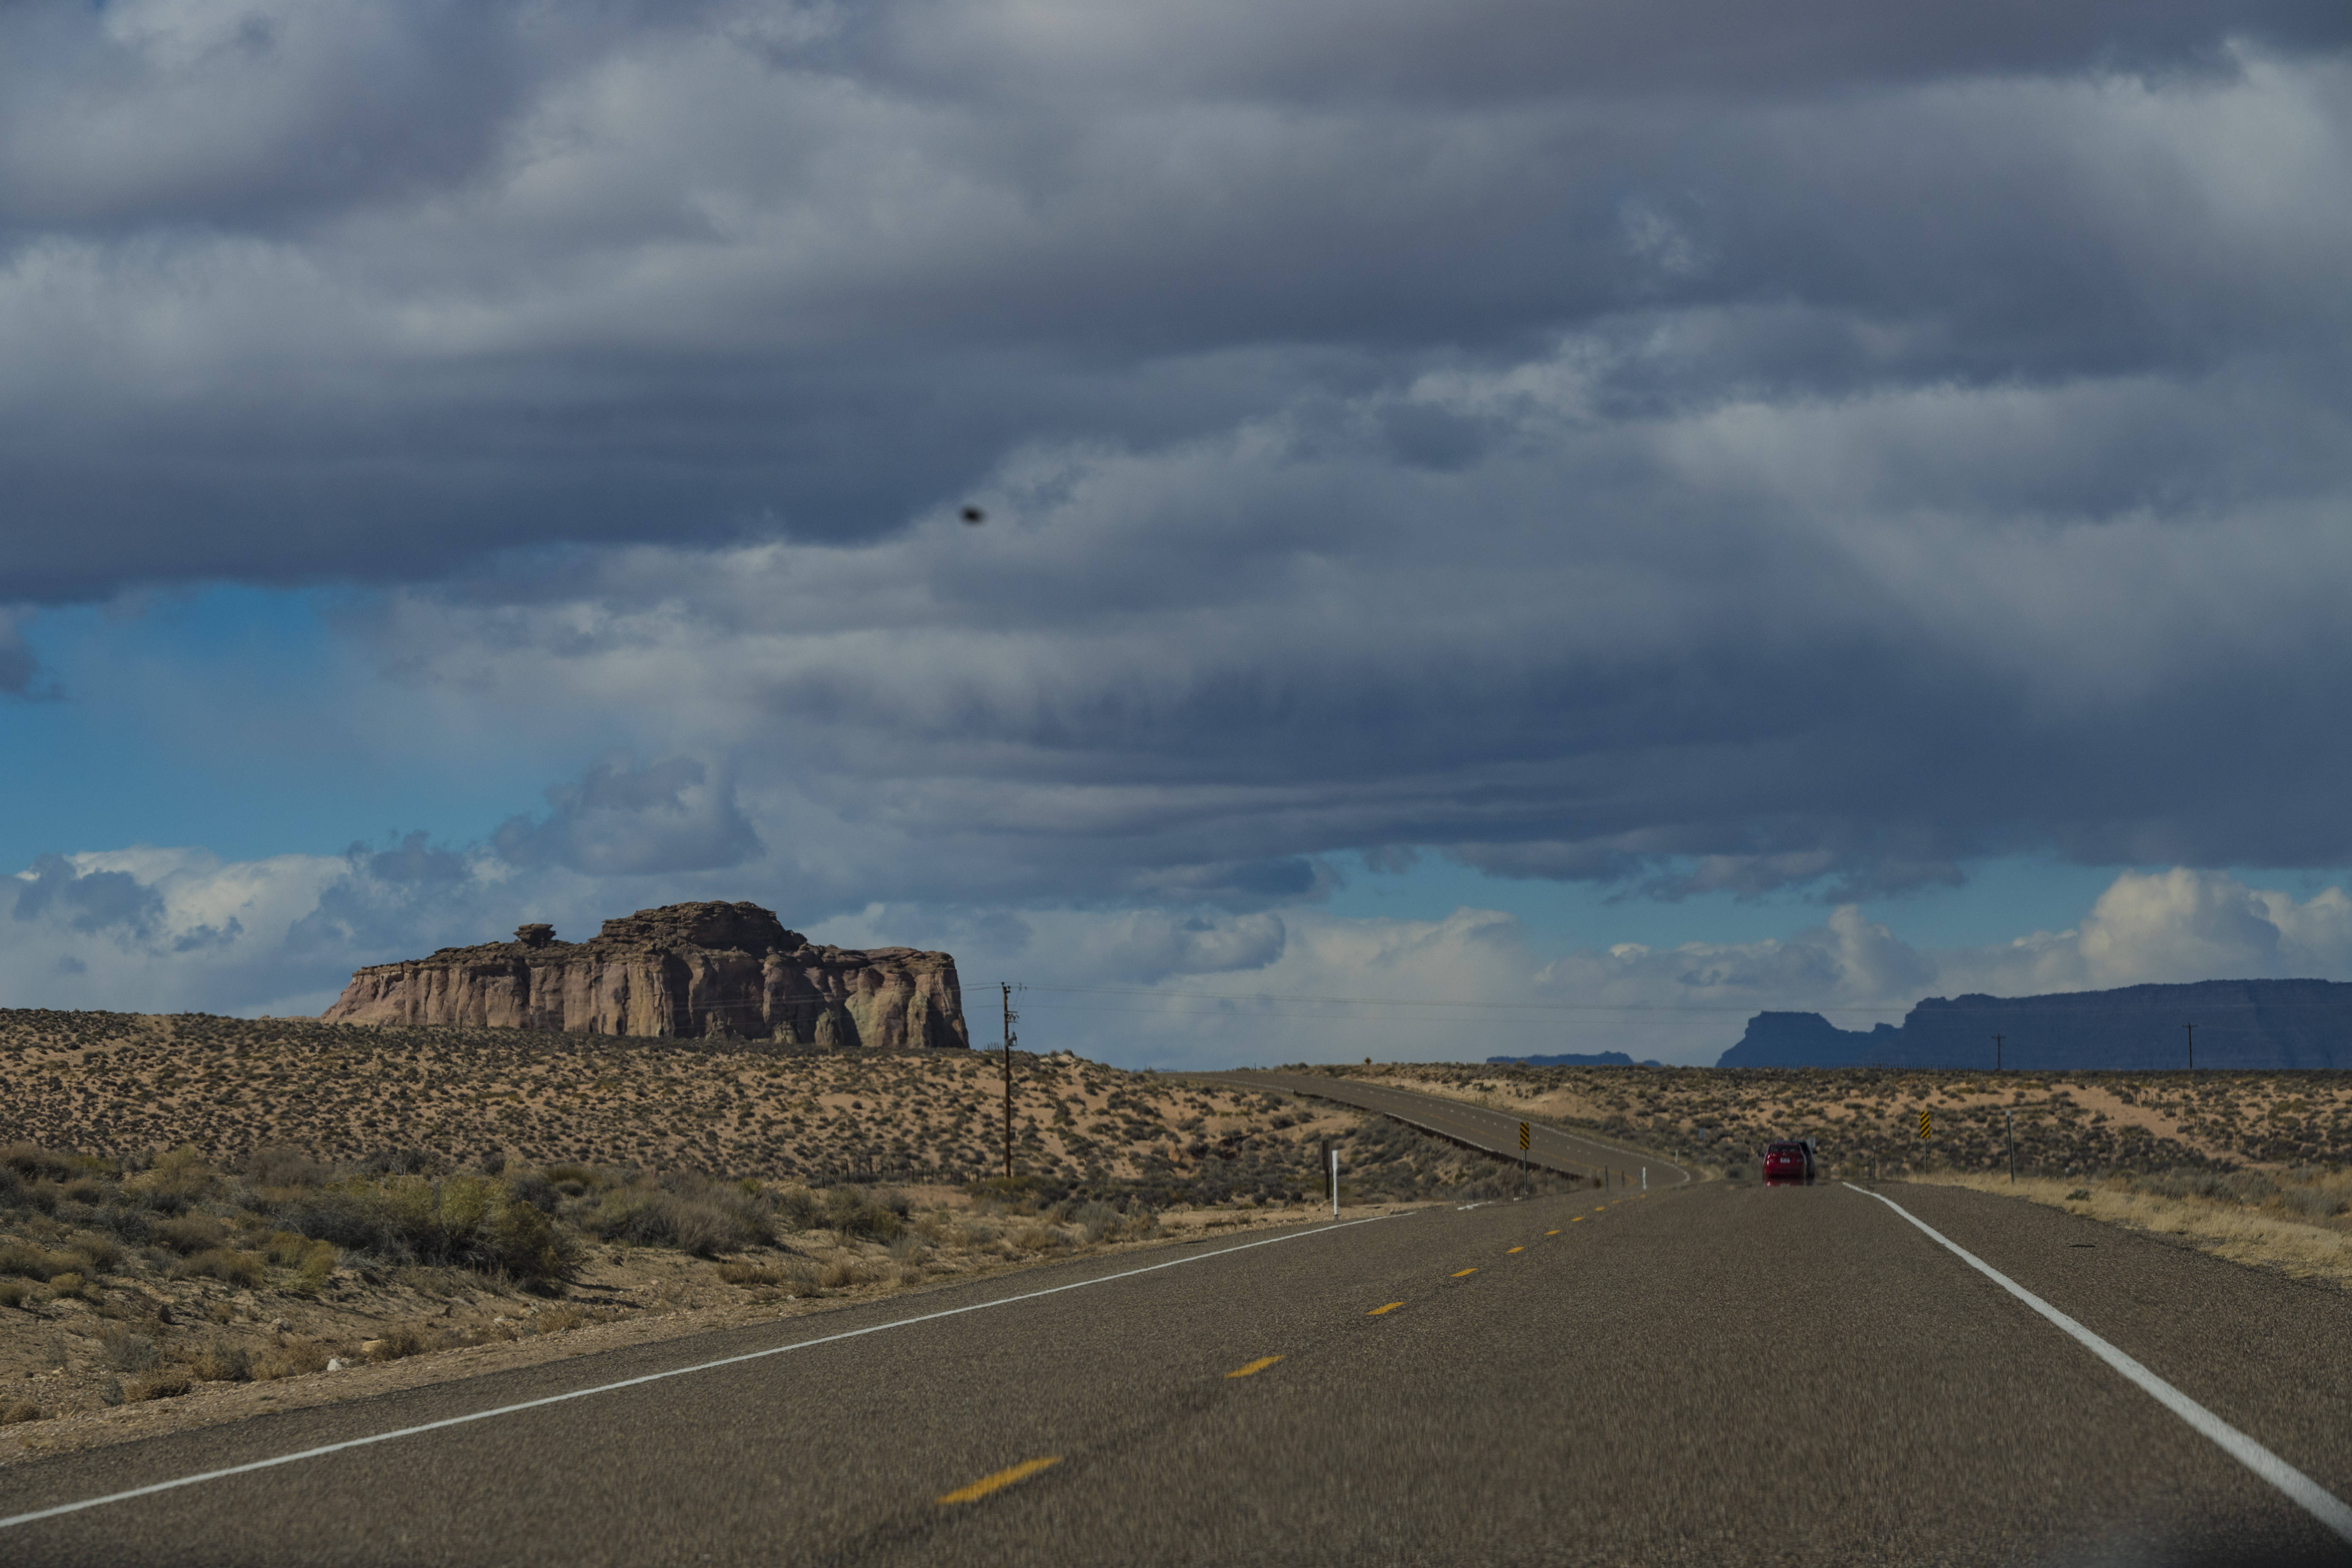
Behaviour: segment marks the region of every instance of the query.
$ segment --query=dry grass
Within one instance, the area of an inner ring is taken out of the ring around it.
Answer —
[[[2277,1269],[2291,1276],[2352,1287],[2352,1224],[2336,1205],[2352,1199],[2352,1173],[2312,1171],[2231,1189],[2224,1183],[2198,1182],[2208,1173],[2117,1174],[2086,1184],[2073,1178],[2021,1177],[2013,1185],[2005,1177],[1976,1173],[1939,1173],[1911,1179],[2016,1197],[2136,1230],[2179,1237],[2210,1254],[2243,1264]]]

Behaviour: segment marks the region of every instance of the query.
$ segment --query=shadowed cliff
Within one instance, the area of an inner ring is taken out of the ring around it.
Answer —
[[[1717,1059],[1719,1068],[1894,1066],[1991,1068],[1997,1059],[2010,1069],[2179,1069],[2189,1066],[2192,1025],[2195,1067],[2254,1069],[2352,1068],[2352,984],[2291,979],[2212,981],[2011,998],[1978,994],[1921,1000],[1898,1026],[1880,1024],[1866,1031],[1840,1029],[1815,1013],[1763,1012],[1750,1020],[1744,1037]]]
[[[502,1026],[606,1035],[752,1039],[825,1048],[964,1047],[970,1045],[952,956],[899,947],[858,952],[815,944],[782,926],[772,912],[750,903],[702,902],[663,907],[605,921],[598,936],[579,943],[561,942],[547,925],[524,925],[514,941],[439,950],[430,957],[362,968],[321,1018],[323,1022]]]

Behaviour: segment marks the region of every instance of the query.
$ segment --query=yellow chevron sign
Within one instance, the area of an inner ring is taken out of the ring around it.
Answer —
[[[1932,1127],[1931,1113],[1928,1110],[1924,1109],[1920,1110],[1918,1119],[1919,1137],[1923,1142],[1930,1139]]]
[[[1518,1125],[1518,1146],[1524,1153],[1530,1147],[1530,1124],[1523,1120]]]

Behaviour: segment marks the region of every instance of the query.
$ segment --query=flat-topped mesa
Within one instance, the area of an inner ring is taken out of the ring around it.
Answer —
[[[579,944],[559,941],[549,924],[524,924],[511,942],[441,949],[429,957],[362,968],[321,1020],[325,1022],[508,1026],[593,1034],[751,1039],[826,1048],[968,1047],[955,963],[949,953],[896,947],[860,952],[814,944],[782,925],[773,912],[751,903],[700,902],[663,907],[606,921],[598,936]]]

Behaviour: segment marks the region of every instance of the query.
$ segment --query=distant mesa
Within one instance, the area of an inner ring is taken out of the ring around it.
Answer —
[[[761,1040],[817,1048],[961,1048],[970,1046],[954,962],[949,953],[896,947],[859,951],[814,944],[758,905],[713,901],[666,906],[604,921],[599,935],[582,943],[563,942],[545,922],[521,925],[511,942],[441,949],[429,957],[362,968],[320,1021],[331,1023],[504,1026],[603,1035]]]
[[[2045,1070],[2179,1069],[2188,1067],[2192,1025],[2195,1065],[2201,1068],[2279,1069],[2352,1068],[2352,984],[2292,979],[2213,981],[2008,998],[1979,994],[1926,999],[1914,1005],[1900,1026],[1881,1023],[1867,1031],[1839,1029],[1818,1013],[1763,1012],[1752,1017],[1741,1040],[1718,1058],[1717,1067],[1898,1067],[1991,1068],[1999,1034],[2000,1064],[2008,1068]]]
[[[1633,1066],[1633,1060],[1624,1052],[1606,1051],[1593,1054],[1575,1054],[1571,1053],[1524,1056],[1500,1056],[1486,1058],[1486,1065],[1543,1067],[1590,1066]]]

